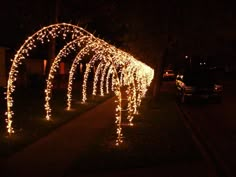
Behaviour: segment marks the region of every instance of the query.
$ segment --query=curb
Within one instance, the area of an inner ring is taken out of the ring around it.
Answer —
[[[206,161],[209,166],[209,170],[211,177],[212,175],[215,177],[233,177],[233,176],[230,171],[230,170],[225,164],[224,160],[221,158],[213,147],[213,145],[209,143],[205,137],[201,132],[200,128],[197,127],[191,119],[187,112],[183,110],[179,104],[177,102],[176,105],[177,110],[181,116],[180,116],[184,123],[186,127],[190,132],[194,142],[195,142],[201,153],[203,157]]]

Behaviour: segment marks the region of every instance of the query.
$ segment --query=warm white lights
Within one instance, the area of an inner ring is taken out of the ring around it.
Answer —
[[[9,74],[9,77],[7,87],[7,110],[6,114],[7,130],[9,134],[15,133],[12,126],[13,110],[12,112],[13,102],[12,94],[16,88],[14,84],[17,78],[18,72],[18,67],[25,58],[29,55],[29,51],[30,51],[37,46],[39,40],[43,45],[44,42],[48,42],[53,38],[61,37],[63,39],[70,39],[70,42],[68,43],[61,49],[51,65],[46,84],[45,93],[45,103],[46,119],[50,121],[52,112],[50,103],[52,92],[54,76],[57,72],[62,59],[62,58],[66,59],[69,54],[73,52],[77,54],[72,63],[69,74],[67,93],[67,110],[71,109],[73,81],[76,70],[82,66],[82,62],[87,63],[85,66],[85,71],[80,74],[83,74],[82,93],[82,103],[87,102],[87,87],[89,74],[94,70],[92,94],[96,96],[98,86],[99,84],[100,96],[104,96],[104,87],[106,90],[106,95],[111,91],[115,92],[117,105],[116,107],[115,114],[117,129],[117,136],[116,145],[119,145],[122,141],[121,115],[122,107],[121,108],[122,98],[121,86],[127,88],[128,112],[128,119],[131,125],[135,114],[137,114],[137,109],[141,103],[141,99],[145,94],[153,78],[154,74],[153,69],[136,59],[131,55],[115,47],[100,39],[95,37],[87,31],[77,26],[64,23],[52,25],[43,28],[28,38],[15,55]]]

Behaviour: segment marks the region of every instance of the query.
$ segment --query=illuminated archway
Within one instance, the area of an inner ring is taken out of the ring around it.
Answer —
[[[137,111],[137,107],[141,104],[141,99],[145,94],[153,78],[154,73],[153,69],[136,59],[131,55],[119,49],[118,49],[102,40],[95,37],[85,30],[77,26],[69,24],[62,23],[45,27],[38,31],[28,38],[18,51],[15,56],[9,73],[9,77],[7,87],[7,110],[6,114],[7,130],[10,135],[14,132],[12,125],[13,110],[12,112],[13,102],[12,93],[14,92],[15,88],[14,82],[16,81],[18,73],[18,67],[25,58],[29,55],[29,51],[36,47],[37,40],[42,42],[40,43],[49,42],[51,38],[56,38],[61,37],[62,39],[66,39],[70,38],[70,41],[61,49],[51,65],[45,88],[45,103],[46,119],[49,120],[51,116],[51,111],[50,102],[54,76],[58,69],[62,58],[66,58],[70,53],[74,52],[77,54],[71,66],[67,91],[67,108],[70,109],[72,96],[72,85],[74,74],[78,65],[85,55],[92,53],[92,57],[88,60],[84,74],[82,89],[82,102],[86,102],[87,98],[86,90],[88,75],[95,62],[97,62],[97,68],[95,72],[93,84],[93,90],[92,94],[96,96],[97,90],[97,84],[100,78],[100,94],[104,96],[104,81],[107,93],[110,90],[114,91],[117,100],[117,105],[115,113],[117,128],[117,144],[122,143],[121,122],[121,102],[122,98],[121,93],[121,87],[127,85],[129,94],[129,114],[128,118],[130,122],[132,122],[133,116]],[[120,70],[120,77],[118,74],[118,70]],[[110,85],[112,89],[108,89]],[[109,84],[109,79],[112,82]]]

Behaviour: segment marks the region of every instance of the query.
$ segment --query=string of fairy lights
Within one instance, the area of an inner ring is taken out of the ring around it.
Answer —
[[[70,110],[72,106],[72,97],[73,81],[75,78],[75,74],[82,61],[86,63],[85,71],[83,72],[82,95],[81,103],[87,103],[87,86],[89,77],[93,68],[94,69],[92,95],[96,96],[99,88],[100,92],[100,96],[103,96],[111,91],[113,91],[116,97],[115,120],[117,127],[116,133],[117,133],[116,145],[119,145],[122,141],[122,129],[121,125],[122,121],[122,96],[121,87],[127,87],[126,91],[128,103],[128,119],[131,124],[138,107],[141,103],[141,99],[145,96],[147,89],[150,85],[154,75],[153,69],[136,59],[131,55],[119,49],[96,37],[82,28],[75,25],[64,23],[59,23],[48,26],[41,29],[28,38],[20,48],[15,55],[10,70],[7,85],[7,93],[6,97],[7,103],[6,119],[7,127],[6,125],[7,131],[10,135],[14,133],[13,124],[13,110],[14,100],[12,95],[16,88],[15,83],[19,72],[18,68],[29,55],[30,51],[37,47],[39,42],[43,44],[57,38],[61,38],[62,40],[69,41],[59,52],[51,64],[48,76],[47,76],[45,92],[45,104],[46,120],[51,120],[52,118],[51,98],[53,86],[53,81],[58,71],[62,59],[66,59],[71,53],[75,53],[76,55],[70,68],[67,89],[67,110]]]

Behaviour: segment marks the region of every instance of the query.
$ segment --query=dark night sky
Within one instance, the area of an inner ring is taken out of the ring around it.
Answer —
[[[167,35],[171,36],[171,40],[177,41],[182,48],[186,46],[194,48],[202,47],[207,44],[209,46],[216,41],[235,41],[236,37],[236,13],[234,1],[199,0],[143,0],[139,1],[131,0],[88,0],[84,1],[78,0],[60,0],[58,21],[78,24],[83,27],[87,27],[88,31],[92,32],[96,31],[95,35],[118,45],[120,41],[125,40],[127,44],[122,46],[128,46],[129,50],[138,53],[138,51],[148,51],[142,55],[150,54],[150,56],[154,56],[153,44],[157,48],[161,48],[166,45],[163,41]],[[33,1],[27,0],[9,0],[2,2],[0,9],[1,22],[0,37],[0,45],[15,48],[19,48],[27,36],[31,35],[42,27],[49,24],[54,23],[55,19],[56,0],[49,1],[47,0],[37,0]]]

